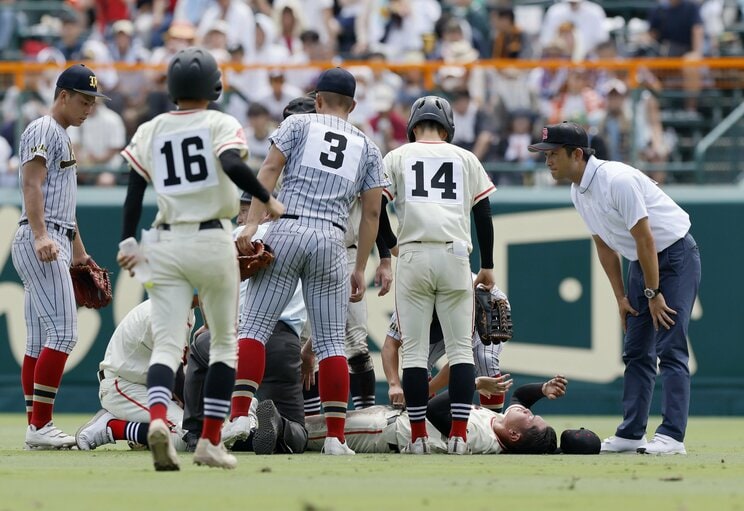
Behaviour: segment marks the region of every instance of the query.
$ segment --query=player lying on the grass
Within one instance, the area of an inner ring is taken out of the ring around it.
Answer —
[[[389,328],[382,350],[382,359],[383,367],[389,387],[388,393],[392,406],[405,406],[405,401],[399,375],[399,351],[402,344],[397,318],[398,313],[394,312],[391,317]],[[491,344],[486,346],[481,341],[478,334],[475,330],[473,334],[472,345],[476,376],[497,377],[501,375],[499,359],[503,348],[503,344]],[[430,371],[436,362],[445,355],[444,337],[439,319],[435,311],[432,319],[429,336],[430,339],[428,365]],[[429,382],[429,395],[435,394],[440,390],[446,387],[449,379],[449,364],[446,364]],[[503,409],[504,396],[501,392],[488,397],[480,395],[481,406],[499,412]],[[496,298],[507,299],[505,294],[495,286],[491,290],[491,294]]]
[[[520,386],[513,394],[510,405],[504,413],[497,413],[482,407],[473,406],[468,421],[468,447],[472,454],[547,454],[556,452],[557,442],[555,430],[541,417],[532,413],[530,409],[536,402],[544,397],[556,399],[565,395],[568,381],[565,377],[558,375],[548,381]],[[407,411],[389,406],[377,406],[348,412],[345,433],[349,446],[358,453],[369,453],[410,452],[411,431]],[[449,394],[445,392],[436,396],[429,402],[426,424],[430,452],[446,453],[451,420]],[[309,434],[308,451],[319,451],[323,444],[326,430],[322,416],[306,417],[306,426]],[[497,378],[477,378],[476,385],[482,393],[486,388],[493,392],[505,392],[511,384],[507,374]]]
[[[116,328],[110,340],[103,360],[99,365],[98,379],[100,383],[99,396],[102,408],[92,419],[78,430],[75,437],[79,450],[92,450],[101,445],[123,440],[146,446],[150,419],[147,401],[147,375],[153,344],[150,300],[146,300],[130,311]],[[170,401],[167,411],[167,419],[174,447],[180,451],[186,450],[182,428],[183,408],[175,401]],[[195,319],[193,310],[184,324],[183,337],[183,348],[187,344]],[[198,302],[196,294],[192,302],[192,307],[196,307]]]

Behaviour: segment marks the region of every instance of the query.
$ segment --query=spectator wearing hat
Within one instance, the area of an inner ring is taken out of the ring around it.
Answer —
[[[201,41],[200,45],[208,50],[219,64],[224,64],[230,60],[230,55],[228,51],[228,35],[229,25],[223,20],[215,20],[205,33]]]
[[[385,154],[394,149],[407,142],[407,124],[406,119],[401,116],[395,108],[395,90],[382,82],[372,89],[374,116],[370,119],[369,123],[372,130],[372,138],[380,148],[381,152]]]
[[[605,111],[603,98],[591,87],[586,69],[574,68],[568,71],[567,78],[562,90],[551,102],[547,118],[550,123],[556,123],[566,120],[574,121],[580,124],[596,127],[604,116]]]

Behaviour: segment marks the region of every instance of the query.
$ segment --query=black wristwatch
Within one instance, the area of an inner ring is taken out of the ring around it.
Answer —
[[[648,288],[644,289],[644,294],[649,300],[654,298],[658,295],[659,295],[661,291],[660,288],[654,289],[653,289]]]

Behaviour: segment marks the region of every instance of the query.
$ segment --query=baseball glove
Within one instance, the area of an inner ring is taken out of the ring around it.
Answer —
[[[511,340],[513,333],[513,327],[509,303],[506,299],[493,296],[489,290],[478,287],[475,290],[475,325],[481,341],[484,345],[497,344]]]
[[[254,253],[253,255],[243,255],[238,252],[238,259],[240,271],[240,279],[243,281],[253,276],[260,270],[269,266],[274,261],[274,255],[271,247],[265,244],[260,239],[252,242]]]
[[[99,309],[109,305],[112,299],[112,290],[109,273],[106,269],[99,267],[92,258],[89,258],[86,264],[71,266],[70,271],[76,301],[79,306],[83,306],[88,308]]]

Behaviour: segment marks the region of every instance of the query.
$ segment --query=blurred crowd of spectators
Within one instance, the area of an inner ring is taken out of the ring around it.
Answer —
[[[696,93],[704,86],[704,74],[693,66],[659,78],[642,69],[634,79],[643,89],[632,101],[627,76],[613,71],[581,68],[533,68],[468,66],[481,59],[561,59],[576,64],[594,59],[619,59],[632,56],[669,56],[695,60],[705,56],[738,54],[739,37],[726,29],[740,19],[739,6],[724,0],[649,0],[648,11],[639,17],[607,16],[601,5],[588,0],[560,0],[545,7],[494,0],[73,0],[60,3],[59,15],[25,12],[12,0],[0,0],[0,51],[5,57],[64,66],[68,61],[91,60],[100,84],[113,101],[99,104],[82,127],[69,129],[80,166],[97,172],[80,172],[81,184],[114,185],[126,182],[118,153],[139,124],[175,107],[167,97],[164,72],[114,70],[110,62],[165,64],[177,50],[195,44],[208,48],[220,63],[260,64],[266,68],[225,72],[227,90],[217,105],[243,122],[255,169],[268,150],[268,136],[281,119],[282,108],[289,100],[313,89],[319,70],[311,64],[320,61],[414,64],[432,60],[443,63],[435,75],[433,91],[427,88],[423,72],[419,69],[396,73],[374,65],[353,65],[348,69],[358,78],[357,106],[350,118],[379,144],[384,153],[406,142],[406,121],[412,100],[428,93],[444,94],[453,104],[456,129],[454,142],[476,153],[498,184],[551,184],[538,173],[521,171],[536,165],[535,155],[527,151],[543,124],[571,120],[587,126],[600,157],[656,163],[666,162],[674,143],[673,133],[662,125],[657,95],[667,84],[688,92],[682,107],[692,119],[697,115]],[[19,89],[7,75],[0,110],[0,186],[16,186],[17,172],[13,162],[19,132],[32,120],[49,111],[58,69],[25,74],[25,86]],[[289,64],[304,66],[285,70],[275,67]],[[662,171],[653,177],[664,180]]]

